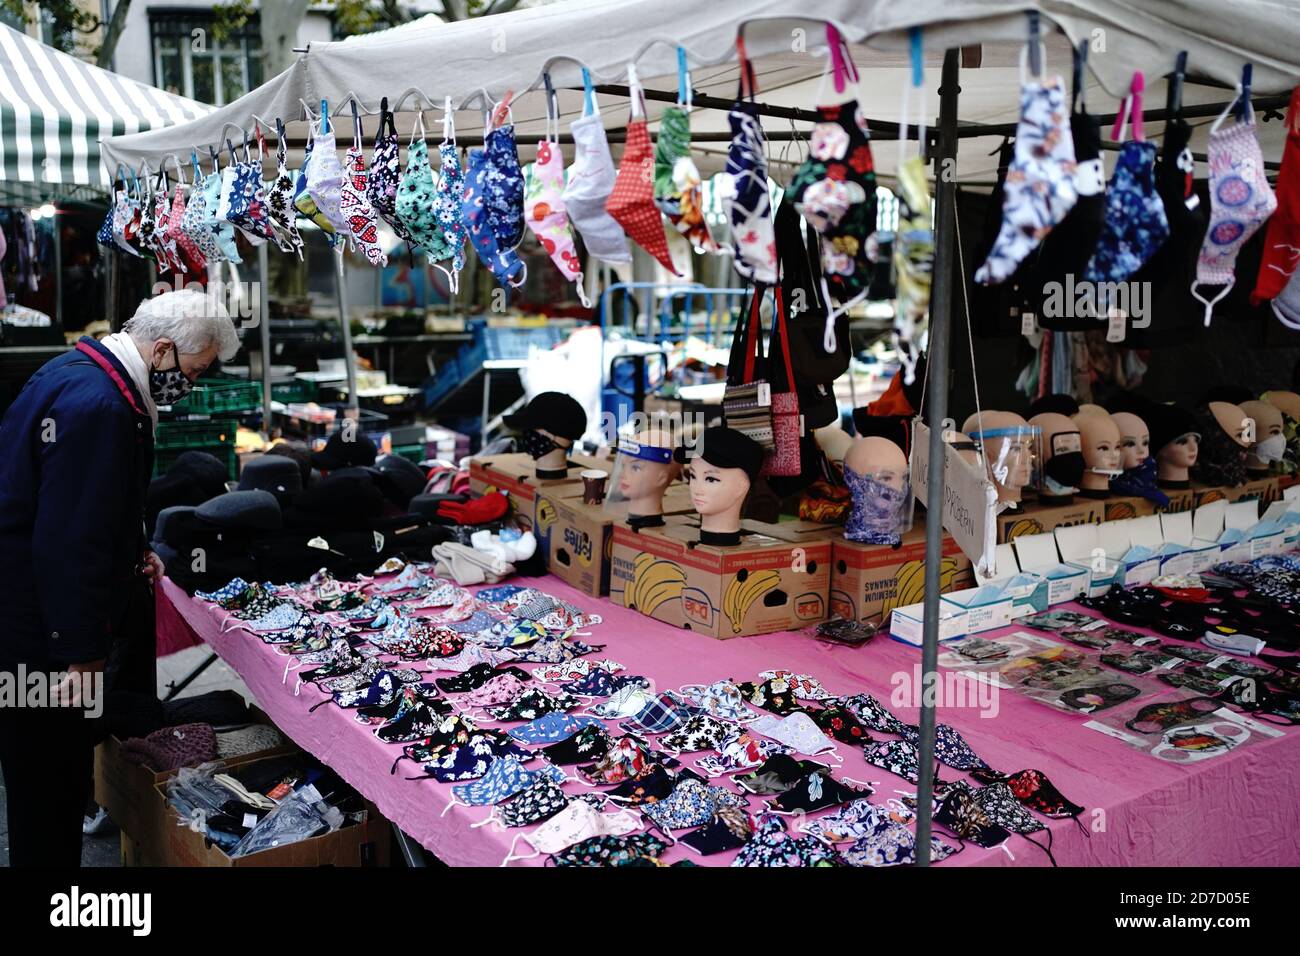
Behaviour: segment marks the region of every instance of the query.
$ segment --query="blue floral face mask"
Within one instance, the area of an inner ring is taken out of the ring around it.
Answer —
[[[484,264],[502,286],[517,288],[523,284],[526,274],[526,265],[510,247],[502,248],[493,231],[490,219],[489,200],[489,178],[491,170],[483,150],[469,150],[469,166],[462,196],[461,215],[467,230],[467,237]]]
[[[289,630],[299,623],[305,615],[311,622],[310,615],[306,615],[298,606],[286,603],[278,605],[269,611],[252,620],[242,622],[243,628],[259,633]],[[226,624],[232,624],[229,619]],[[223,624],[223,630],[228,629]],[[241,623],[236,620],[235,624]]]
[[[1084,279],[1096,283],[1123,282],[1149,260],[1169,236],[1167,216],[1155,183],[1156,148],[1154,143],[1132,140],[1123,144],[1112,178],[1106,190],[1106,220],[1095,251],[1085,270]],[[1098,314],[1103,314],[1109,303],[1098,302]]]
[[[446,746],[421,763],[425,774],[441,783],[449,783],[483,778],[495,759],[509,757],[522,763],[532,759],[532,755],[495,731],[485,731],[472,735],[464,744]]]
[[[552,711],[534,719],[528,723],[507,731],[511,737],[524,743],[533,744],[551,744],[566,740],[589,727],[598,727],[603,726],[599,720],[590,717],[566,714],[558,711]]]
[[[485,136],[483,153],[486,169],[484,196],[488,222],[500,250],[513,250],[518,246],[524,236],[524,180],[518,157],[513,123],[489,131]]]
[[[877,867],[881,866],[908,865],[915,863],[915,835],[904,825],[889,819],[876,818],[868,829],[843,851],[843,858],[852,866],[861,867],[868,866]],[[957,852],[955,848],[932,836],[931,862],[939,862]]]
[[[812,837],[796,838],[787,831],[784,821],[777,814],[763,813],[756,818],[753,836],[738,853],[731,866],[740,867],[805,867],[842,865],[842,861],[833,848]]]
[[[887,807],[875,804],[864,798],[851,801],[833,812],[802,823],[800,828],[803,832],[829,843],[851,842],[876,831],[882,823],[907,823],[916,815],[899,801],[896,806]]]
[[[495,759],[481,779],[465,784],[452,787],[452,800],[443,811],[443,815],[458,803],[468,806],[482,806],[499,803],[529,787],[539,779],[546,778],[558,784],[565,781],[565,773],[558,768],[547,765],[536,771],[526,770],[517,758],[509,756]]]
[[[713,787],[693,777],[683,777],[668,797],[642,805],[642,812],[664,831],[701,826],[709,822],[720,808],[745,806],[745,798],[721,787]]]
[[[216,603],[227,609],[232,606],[234,601],[246,592],[252,586],[241,577],[235,577],[225,585],[213,592],[195,591],[195,596],[201,599]]]
[[[580,641],[549,637],[537,641],[517,651],[517,660],[535,663],[558,663],[589,654],[603,649],[604,645],[590,645]]]
[[[853,713],[867,727],[881,732],[902,734],[905,725],[871,694],[863,692],[858,694],[836,698],[833,701]]]
[[[526,589],[517,585],[502,585],[504,586],[491,587],[480,590],[476,595],[477,599],[488,604],[499,605]]]
[[[939,761],[952,768],[963,771],[988,770],[990,766],[979,757],[956,730],[948,725],[940,723],[936,726],[935,755]],[[906,724],[900,732],[904,739],[915,745],[919,743],[919,727]]]

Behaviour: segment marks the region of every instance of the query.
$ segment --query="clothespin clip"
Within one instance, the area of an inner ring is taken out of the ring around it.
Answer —
[[[1028,35],[1030,70],[1035,77],[1040,77],[1043,69],[1041,42],[1041,23],[1039,11],[1029,11],[1027,15],[1028,19]]]
[[[507,116],[513,95],[513,90],[507,90],[502,99],[493,109],[491,119],[491,128],[495,129],[500,126]]]
[[[328,103],[326,99],[322,99],[320,107],[320,133],[323,135],[329,132],[330,128],[329,119]]]
[[[910,28],[909,33],[910,57],[912,72],[912,87],[921,87],[924,82],[923,37],[923,32],[920,26]]]
[[[1166,109],[1172,119],[1181,111],[1183,86],[1188,55],[1188,51],[1181,51],[1177,54],[1173,71],[1169,76],[1167,94]]]
[[[1239,122],[1249,122],[1251,114],[1251,90],[1253,75],[1253,64],[1245,63],[1242,68],[1241,79],[1241,87],[1234,112]]]
[[[584,105],[584,115],[589,115],[593,113],[595,109],[594,98],[594,89],[589,69],[584,66],[581,69],[585,100]]]
[[[678,104],[690,107],[693,95],[690,73],[688,67],[686,49],[680,45],[677,50],[679,91]]]

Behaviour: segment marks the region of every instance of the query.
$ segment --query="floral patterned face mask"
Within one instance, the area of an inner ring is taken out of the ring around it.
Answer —
[[[917,782],[919,775],[918,749],[909,741],[879,741],[875,746],[866,749],[865,758],[867,762],[897,775],[913,783]]]
[[[690,155],[690,126],[691,86],[689,74],[682,62],[679,68],[679,106],[666,108],[661,114],[655,153],[654,196],[656,205],[677,231],[696,247],[712,252],[718,250],[704,219],[702,182],[699,171]]]
[[[727,807],[742,807],[747,799],[721,787],[711,786],[693,777],[683,777],[668,797],[642,805],[641,812],[663,831],[696,827],[709,822],[720,809]]]
[[[574,845],[597,837],[622,836],[640,829],[640,821],[635,814],[624,809],[608,814],[601,813],[588,801],[575,799],[531,833],[519,835],[512,844],[509,852],[503,862],[503,866],[516,859],[523,859],[543,853],[556,854]],[[527,856],[516,856],[514,850],[521,838],[535,850]]]
[[[469,240],[481,260],[501,285],[516,288],[523,284],[526,274],[526,266],[512,248],[501,248],[489,222],[488,196],[490,167],[483,150],[470,150],[468,169],[462,194],[461,212]]]
[[[954,769],[965,771],[988,771],[989,765],[978,756],[960,734],[949,725],[940,723],[936,727],[934,754],[937,760]],[[919,743],[919,727],[915,725],[905,725],[899,732],[904,739],[915,745]]]
[[[863,724],[870,728],[881,732],[901,734],[905,725],[874,697],[868,693],[863,692],[855,695],[833,698],[833,702],[844,707],[856,715]]]
[[[296,217],[293,205],[295,179],[287,165],[287,142],[282,122],[277,121],[278,144],[277,149],[277,168],[276,177],[267,192],[267,208],[273,229],[274,239],[281,252],[295,252],[301,260],[303,253],[303,241],[296,225]]]
[[[518,759],[512,756],[495,758],[482,778],[469,783],[452,787],[452,799],[444,810],[443,815],[455,805],[481,806],[499,803],[522,791],[539,779],[547,778],[558,784],[565,781],[564,771],[552,766],[544,766],[535,772],[525,769]]]
[[[714,717],[724,720],[737,721],[746,721],[752,719],[754,714],[746,704],[740,690],[732,680],[721,680],[709,685],[686,685],[681,688],[682,696],[688,701]]]
[[[488,223],[500,251],[514,250],[522,241],[524,234],[524,181],[516,146],[514,126],[510,123],[488,130],[485,136],[482,154],[485,170],[483,194]]]
[[[777,814],[763,813],[756,818],[753,836],[738,853],[731,866],[741,867],[768,867],[772,866],[793,867],[837,866],[843,863],[833,848],[812,837],[796,838],[789,833],[783,820]]]
[[[651,834],[637,833],[629,836],[602,836],[590,838],[552,855],[548,858],[555,866],[594,867],[621,866],[644,860],[654,861],[667,848],[667,844]]]
[[[769,801],[768,805],[772,812],[787,813],[809,813],[870,796],[873,791],[871,787],[864,785],[864,789],[856,791],[844,785],[827,774],[811,773],[802,778],[781,794]]]
[[[726,724],[708,715],[696,715],[688,718],[678,729],[660,739],[660,744],[666,750],[673,753],[691,752],[714,749],[730,736],[734,730],[734,725]]]
[[[734,267],[741,276],[753,282],[772,285],[777,282],[777,256],[774,225],[768,186],[765,139],[753,99],[755,89],[753,69],[742,50],[740,87],[736,102],[728,116],[732,136],[725,169],[733,184],[732,192],[726,201],[734,256]],[[747,83],[749,102],[745,101]]]
[[[762,671],[758,676],[763,680],[783,682],[788,688],[789,692],[798,698],[802,699],[822,701],[831,697],[817,678],[807,674],[797,674],[788,670],[778,668]]]
[[[623,665],[612,660],[594,661],[579,658],[561,663],[534,668],[532,672],[535,678],[543,682],[566,682],[578,680],[598,670],[614,673],[624,669]]]
[[[471,735],[466,742],[437,748],[434,752],[420,753],[420,762],[425,775],[441,783],[449,783],[480,779],[486,774],[495,760],[508,757],[523,762],[532,759],[532,755],[499,733],[492,731],[485,731]]]
[[[375,134],[365,194],[374,212],[387,223],[401,239],[415,244],[396,211],[396,199],[400,181],[400,141],[395,127],[393,114],[388,108],[388,100],[386,96],[381,99],[379,123]]]
[[[507,703],[514,699],[525,685],[513,674],[504,673],[492,678],[481,686],[459,697],[457,702],[466,707],[488,707]]]
[[[902,824],[890,819],[878,819],[842,853],[848,865],[857,867],[874,866],[912,865],[915,861],[915,836],[912,831]],[[938,838],[932,836],[931,862],[940,862],[958,851]]]
[[[768,757],[778,753],[790,753],[789,748],[777,742],[752,736],[747,731],[726,739],[716,745],[717,753],[704,756],[696,761],[696,766],[712,778],[731,772],[743,771],[759,767]]]
[[[532,721],[541,716],[560,711],[572,710],[579,705],[579,701],[570,695],[560,692],[553,695],[534,689],[521,694],[508,704],[499,707],[489,708],[489,714],[498,721],[511,721],[515,720]]]
[[[489,820],[497,818],[504,827],[513,828],[527,826],[552,817],[565,808],[569,801],[568,797],[556,783],[548,778],[541,778],[507,802],[494,808]],[[472,824],[476,827],[485,825],[488,821]]]
[[[536,162],[528,168],[525,195],[525,221],[565,279],[575,284],[577,293],[584,307],[590,307],[591,303],[584,288],[584,278],[563,199],[564,174],[562,157],[558,143],[544,141],[538,144]]]
[[[444,239],[445,257],[450,259],[450,271],[435,262],[435,266],[448,275],[452,292],[458,291],[458,278],[465,265],[465,251],[466,231],[462,216],[461,203],[464,190],[464,178],[454,137],[453,120],[449,97],[444,118],[444,141],[439,145],[440,169],[434,201],[434,212]]]
[[[904,824],[915,818],[915,814],[900,802],[896,801],[896,805],[882,806],[864,798],[851,801],[831,813],[800,824],[801,831],[829,843],[852,842],[875,831],[883,823]]]

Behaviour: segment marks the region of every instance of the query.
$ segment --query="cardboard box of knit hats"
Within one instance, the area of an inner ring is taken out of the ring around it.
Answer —
[[[162,833],[163,807],[156,794],[156,785],[164,783],[175,774],[175,770],[158,772],[125,759],[122,752],[122,740],[110,735],[95,750],[94,798],[122,832],[123,864],[157,865]],[[242,755],[235,760],[261,759],[296,752],[298,747],[286,739],[281,744]],[[270,718],[256,706],[250,705],[248,711],[250,725],[271,725]]]
[[[494,489],[506,492],[510,498],[519,524],[531,530],[534,520],[535,500],[538,492],[564,487],[581,489],[580,473],[587,469],[609,470],[610,462],[587,455],[569,454],[566,478],[538,479],[536,475],[536,462],[526,452],[469,459],[470,491],[477,496]]]
[[[833,538],[829,607],[831,616],[882,624],[894,608],[920,603],[925,596],[925,526],[921,517],[917,515],[911,530],[903,534],[899,548],[849,541],[841,533]],[[945,533],[942,540],[940,563],[940,592],[945,592],[972,587],[976,584],[972,564],[951,536]]]
[[[540,553],[544,555],[549,571],[572,586],[594,597],[609,595],[613,527],[618,519],[601,505],[585,505],[581,485],[566,484],[557,487],[540,489],[535,500],[533,527]],[[683,515],[694,511],[686,484],[671,485],[664,495],[663,504],[665,516]]]
[[[1030,502],[1017,509],[1004,512],[997,517],[997,543],[1008,543],[1023,534],[1037,534],[1054,530],[1058,527],[1100,523],[1103,519],[1105,502],[1076,496],[1072,504],[1046,507]]]
[[[720,639],[727,639],[803,627],[826,619],[832,544],[822,531],[811,537],[806,522],[789,522],[774,526],[772,535],[745,530],[740,545],[725,547],[698,544],[700,531],[697,517],[669,517],[663,527],[633,530],[625,525],[614,526],[610,588],[610,600],[669,624]]]
[[[324,834],[243,856],[232,857],[200,831],[191,827],[167,801],[167,781],[156,784],[155,791],[163,811],[161,858],[158,865],[169,867],[218,867],[222,868],[251,867],[385,867],[390,863],[391,826],[370,800],[364,800],[365,811],[361,820]],[[227,769],[236,770],[261,761],[249,758],[226,763]]]

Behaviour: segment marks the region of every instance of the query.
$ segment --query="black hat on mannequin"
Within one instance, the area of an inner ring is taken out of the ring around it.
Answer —
[[[674,457],[679,462],[688,464],[693,456],[720,468],[739,468],[745,471],[751,483],[756,479],[762,467],[765,453],[763,447],[747,435],[737,430],[721,426],[704,429],[693,448],[680,447],[675,450]]]

